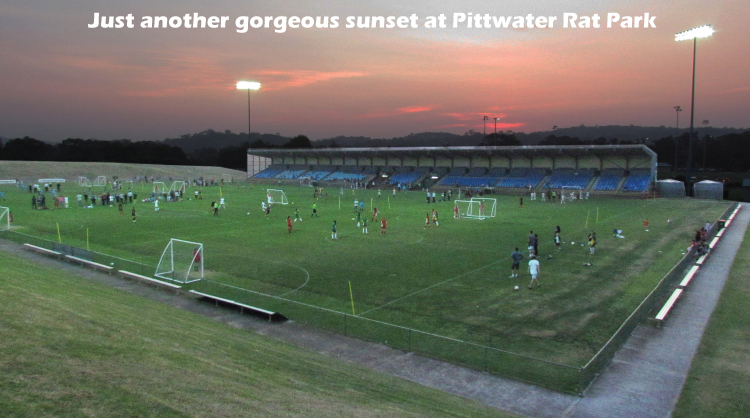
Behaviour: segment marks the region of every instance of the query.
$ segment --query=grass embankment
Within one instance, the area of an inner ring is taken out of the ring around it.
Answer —
[[[672,417],[750,417],[750,311],[747,304],[750,299],[750,229],[748,229],[742,245],[737,254],[732,268],[718,304],[710,320],[674,413]]]
[[[422,416],[512,416],[465,399],[361,368],[214,322],[204,317],[107,287],[58,270],[0,253],[0,384],[0,409],[2,417],[79,416],[134,417],[298,416],[311,417],[354,416],[365,417]]]

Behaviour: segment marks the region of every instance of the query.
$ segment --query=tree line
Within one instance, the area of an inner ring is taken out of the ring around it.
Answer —
[[[106,141],[91,139],[67,139],[57,144],[51,144],[28,137],[13,139],[0,144],[0,160],[111,162],[172,165],[218,166],[245,171],[247,148],[289,148],[300,149],[318,147],[332,148],[365,146],[377,147],[432,146],[520,146],[522,142],[515,133],[509,131],[485,135],[471,131],[464,135],[425,132],[387,140],[361,137],[339,137],[313,142],[303,134],[290,138],[275,134],[254,134],[250,137],[246,134],[209,130],[161,142],[124,140]],[[716,137],[709,135],[696,136],[693,141],[693,169],[705,168],[720,171],[750,171],[750,130],[739,133],[730,133]],[[667,163],[683,170],[687,162],[689,150],[689,133],[664,137],[657,140],[642,139],[630,140],[607,139],[603,137],[583,140],[576,136],[550,134],[540,140],[537,145],[602,145],[645,144],[657,154],[659,163]]]

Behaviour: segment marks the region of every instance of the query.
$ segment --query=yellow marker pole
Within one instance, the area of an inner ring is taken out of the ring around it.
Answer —
[[[341,208],[341,198],[339,195],[338,201],[339,199],[339,203],[338,207],[339,205],[339,211]]]
[[[586,229],[587,228],[590,212],[591,211],[588,211],[586,221],[584,228]]]
[[[57,231],[58,239],[58,243],[61,243],[61,238],[59,224],[60,223],[56,222]]]
[[[222,187],[220,184],[220,198],[223,198]]]
[[[391,209],[390,198],[389,196],[388,198],[388,206],[389,210]]]
[[[89,244],[89,230],[87,227],[86,232],[86,245],[87,251],[90,251]]]
[[[598,225],[599,219],[599,207],[597,207],[596,218],[596,222]]]
[[[372,213],[373,209],[373,198],[371,198],[371,206],[370,210]]]
[[[352,290],[351,281],[349,281],[350,299],[351,299],[352,311],[353,316],[356,316],[355,311],[353,299],[353,295]]]

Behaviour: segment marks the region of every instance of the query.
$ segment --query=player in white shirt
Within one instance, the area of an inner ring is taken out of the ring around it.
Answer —
[[[532,289],[532,285],[535,281],[538,289],[540,285],[537,277],[540,270],[540,264],[536,257],[537,256],[532,255],[530,260],[528,264],[529,268],[529,272],[531,276],[531,281],[528,287],[530,289]]]

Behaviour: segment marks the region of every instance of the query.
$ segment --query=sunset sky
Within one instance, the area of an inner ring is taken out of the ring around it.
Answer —
[[[675,33],[708,23],[714,27],[714,37],[698,40],[695,121],[709,120],[712,127],[750,127],[750,3],[746,0],[637,0],[616,2],[601,0],[504,2],[431,0],[410,3],[376,0],[362,4],[352,1],[184,1],[2,0],[0,10],[0,136],[10,138],[29,136],[50,142],[74,138],[157,140],[209,129],[247,133],[247,94],[234,88],[238,79],[262,82],[262,89],[252,93],[252,131],[290,136],[304,134],[315,140],[339,135],[387,138],[425,131],[466,132],[483,130],[483,116],[490,116],[487,133],[494,131],[493,117],[501,117],[497,129],[529,132],[578,125],[616,125],[675,126],[674,106],[681,105],[680,127],[689,125],[692,41],[674,42]],[[234,20],[240,16],[339,16],[339,28],[288,29],[278,34],[273,26],[238,33]],[[453,13],[488,14],[492,16],[557,16],[553,28],[508,29],[452,27]],[[182,16],[186,15],[229,16],[226,29],[140,28],[142,16]],[[419,29],[345,29],[346,16],[412,16],[418,16]],[[606,28],[607,13],[655,16],[656,28],[640,29]],[[135,29],[90,29],[96,12],[106,16],[134,14]],[[562,13],[600,14],[603,27],[584,29],[563,28]],[[427,16],[447,15],[447,28],[424,28]]]

